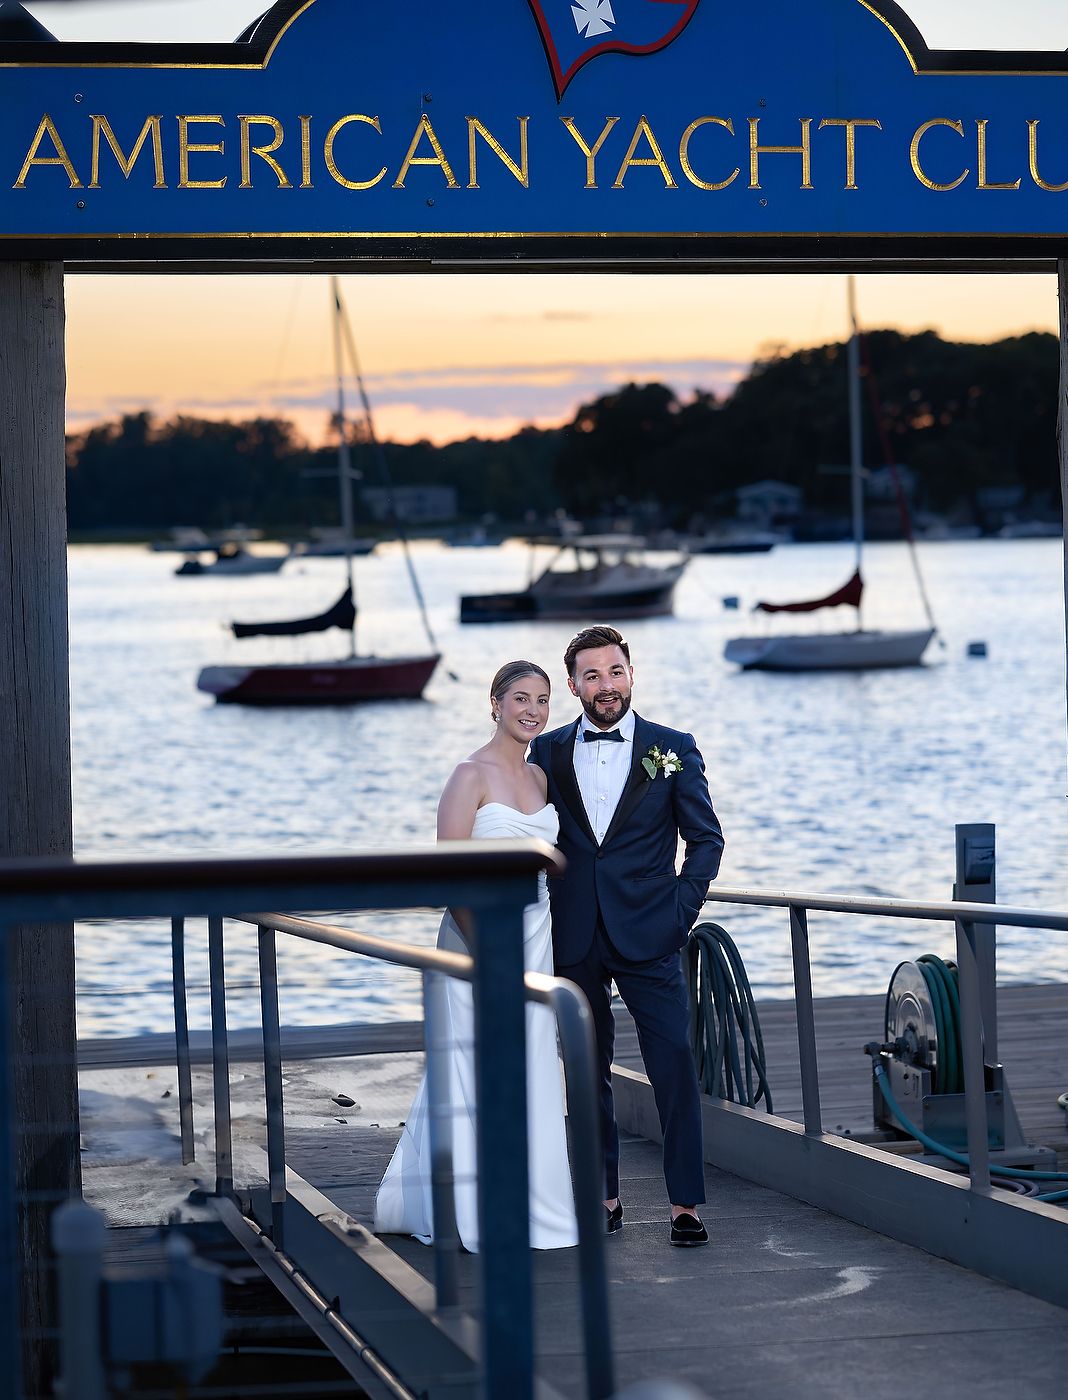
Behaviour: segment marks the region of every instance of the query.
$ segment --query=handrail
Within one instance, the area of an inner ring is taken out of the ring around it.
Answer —
[[[426,1022],[427,1094],[433,1200],[435,1275],[438,1308],[451,1308],[460,1299],[455,1264],[459,1246],[452,1196],[452,1144],[448,1121],[448,1075],[434,1074],[434,1051],[440,1048],[441,982],[444,975],[475,983],[479,969],[473,956],[410,945],[305,918],[270,913],[233,915],[234,920],[258,927],[267,1121],[267,1165],[272,1203],[272,1238],[277,1250],[283,1249],[286,1158],[275,934],[282,934],[424,972]],[[524,972],[525,1000],[539,1002],[554,1013],[563,1058],[578,1234],[578,1277],[584,1327],[586,1381],[591,1400],[606,1400],[615,1390],[603,1239],[602,1177],[593,1018],[584,996],[574,984],[546,973]],[[216,1084],[228,1085],[225,1015],[221,1012],[217,1031],[213,1013],[213,1042],[216,1047]],[[216,1140],[230,1144],[230,1102],[226,1089],[216,1100]],[[213,1005],[223,1000],[221,972],[213,975]],[[233,1188],[226,1178],[217,1180],[217,1192],[225,1195]],[[215,941],[221,953],[221,921]]]
[[[303,939],[412,969],[444,973],[469,982],[473,980],[474,959],[468,955],[398,943],[394,940],[362,933],[339,926],[275,913],[234,915],[235,919]],[[532,974],[525,975],[528,983]]]
[[[477,961],[470,955],[408,945],[330,924],[280,914],[264,913],[233,916],[259,929],[269,1172],[275,1245],[281,1249],[285,1177],[282,1077],[274,935],[280,933],[425,973],[425,1042],[427,1065],[435,1262],[438,1307],[453,1306],[459,1298],[454,1261],[459,1247],[452,1202],[452,1150],[447,1118],[447,1080],[433,1074],[433,1054],[440,1044],[436,1029],[441,1012],[440,980],[444,975],[475,982]],[[565,1074],[578,1233],[578,1270],[585,1341],[588,1392],[592,1400],[610,1396],[614,1390],[607,1282],[603,1251],[602,1160],[599,1139],[595,1041],[592,1015],[584,995],[574,984],[554,976],[528,971],[523,976],[525,998],[549,1008],[556,1019]],[[228,1103],[220,1127],[225,1140],[229,1140]]]
[[[820,893],[750,889],[716,885],[706,895],[706,902],[745,904],[787,908],[793,907],[826,912],[851,913],[952,922],[963,921],[1068,931],[1068,913],[994,904],[949,901],[921,902],[893,898],[828,895]]]
[[[371,880],[401,875],[407,879],[523,874],[547,870],[559,875],[565,867],[562,855],[548,843],[535,837],[512,840],[457,840],[394,850],[312,852],[303,854],[274,851],[235,857],[188,855],[171,857],[131,856],[120,861],[106,856],[0,858],[0,898],[36,888],[47,876],[50,894],[170,887],[177,872],[208,888],[252,878],[263,888],[303,878],[313,870],[320,879]]]
[[[596,1132],[593,1036],[589,1010],[577,989],[549,978],[526,985],[523,967],[523,910],[535,897],[538,873],[562,874],[564,859],[545,841],[465,841],[404,850],[306,855],[273,852],[235,858],[36,858],[0,860],[0,948],[8,927],[24,923],[158,917],[170,920],[180,1086],[185,1084],[179,999],[186,994],[181,946],[186,917],[208,917],[218,1187],[232,1192],[223,925],[236,909],[274,906],[302,910],[468,907],[477,927],[492,929],[472,960],[417,948],[398,958],[399,945],[364,944],[366,936],[329,926],[323,938],[349,950],[425,968],[434,977],[465,976],[473,985],[480,1036],[476,1049],[476,1076],[480,1101],[479,1186],[482,1214],[497,1222],[484,1240],[479,1262],[485,1313],[480,1345],[483,1383],[490,1395],[528,1395],[533,1389],[531,1262],[516,1251],[527,1239],[524,1001],[548,1002],[556,1013],[567,1060],[568,1088],[582,1128]],[[584,1319],[600,1318],[585,1358],[592,1396],[600,1400],[614,1391],[603,1254],[598,1148],[579,1133],[575,1136],[585,1178],[577,1190]],[[268,1115],[281,1125],[281,1071],[277,975],[271,917],[259,924],[261,997]],[[16,1253],[9,1248],[0,1264],[0,1340],[6,1353],[17,1350]],[[0,1153],[0,1241],[14,1240],[16,1190],[9,1153]],[[14,1121],[10,1056],[0,1020],[0,1125]],[[278,1163],[279,1132],[270,1169],[272,1204],[280,1178],[284,1203],[284,1159]],[[183,1153],[192,1146],[192,1115],[182,1114]],[[0,1006],[9,995],[5,961],[0,959]],[[504,1155],[509,1171],[491,1171],[491,1154]]]
[[[91,856],[74,859],[47,857],[0,860],[0,914],[7,922],[32,922],[58,919],[218,913],[221,901],[227,909],[247,907],[264,899],[290,907],[328,909],[354,906],[345,902],[356,889],[374,890],[375,898],[363,900],[363,907],[422,907],[413,886],[425,886],[427,908],[454,901],[476,905],[494,900],[499,894],[481,884],[563,873],[564,858],[546,841],[530,838],[519,840],[450,841],[398,851],[298,854],[274,851],[238,857],[134,857],[122,860]]]
[[[959,901],[920,902],[891,898],[844,896],[719,886],[708,891],[706,902],[785,908],[789,910],[800,1069],[805,1133],[819,1137],[823,1132],[819,1087],[809,947],[808,914],[815,911],[949,922],[954,925],[960,996],[960,1030],[964,1064],[964,1101],[971,1190],[982,1194],[991,1191],[984,1067],[984,1027],[980,974],[975,944],[977,926],[1003,926],[1068,931],[1068,914],[996,904]]]

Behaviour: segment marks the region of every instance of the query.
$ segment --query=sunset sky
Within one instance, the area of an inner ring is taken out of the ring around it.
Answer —
[[[578,404],[629,380],[659,379],[684,394],[696,387],[726,390],[763,352],[845,337],[844,279],[838,276],[452,276],[431,277],[346,277],[344,286],[380,434],[402,440],[509,435],[525,422],[549,425],[568,420]],[[323,434],[331,393],[328,290],[323,277],[68,277],[68,423],[72,429],[142,407],[164,417],[179,412],[208,416],[270,413],[293,417],[313,439]],[[1052,276],[871,276],[859,278],[859,312],[867,327],[934,328],[947,338],[986,340],[1034,329],[1056,330],[1056,285]],[[78,4],[30,0],[25,7],[59,39],[230,40],[267,7],[264,0],[85,0]],[[933,47],[1062,49],[1068,46],[1068,6],[1061,0],[906,0],[903,6]]]

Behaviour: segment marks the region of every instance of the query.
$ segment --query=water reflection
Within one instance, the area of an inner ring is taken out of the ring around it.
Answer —
[[[947,646],[919,671],[793,677],[737,672],[721,659],[724,641],[751,623],[721,606],[722,596],[814,596],[851,567],[848,545],[781,547],[769,555],[696,557],[679,588],[675,618],[637,622],[626,629],[635,654],[636,709],[694,733],[706,757],[712,791],[728,840],[721,880],[729,884],[940,899],[951,893],[955,822],[997,822],[999,895],[1006,903],[1067,907],[1064,654],[1060,545],[1055,541],[977,541],[933,544],[923,551],[928,587]],[[460,628],[455,615],[458,593],[520,586],[527,575],[525,549],[449,549],[419,546],[418,562],[435,629],[458,681],[439,669],[423,702],[328,710],[254,710],[216,705],[194,689],[201,665],[242,659],[280,660],[330,654],[330,637],[233,642],[222,626],[229,618],[312,613],[338,590],[335,561],[314,560],[269,577],[174,579],[170,558],[128,548],[84,547],[71,550],[71,636],[77,850],[102,854],[368,849],[431,841],[437,795],[452,764],[484,740],[487,729],[485,685],[501,660],[528,655],[557,678],[553,721],[564,722],[577,711],[563,684],[561,655],[573,629],[568,623]],[[79,935],[80,1032],[125,1034],[168,1026],[169,928],[124,924],[87,926]],[[292,1023],[417,1015],[419,985],[409,976],[319,948],[288,949],[282,940],[283,1016]],[[951,954],[951,928],[815,914],[811,920],[814,987],[818,995],[883,992],[896,962],[924,951]],[[387,549],[360,564],[357,589],[363,650],[397,651],[424,644],[398,550]],[[758,997],[791,995],[788,923],[785,911],[709,907],[740,944]],[[869,551],[867,625],[920,623],[921,616],[903,546],[874,544]],[[1003,981],[1068,977],[1068,937],[1005,930],[998,948]],[[228,1008],[232,1025],[256,1023],[255,940],[233,930],[227,946],[237,988]],[[433,941],[437,911],[353,916],[352,925],[421,942]],[[206,987],[203,929],[190,929],[190,981]],[[977,637],[989,642],[987,661],[968,660],[965,645]],[[192,1000],[193,1024],[207,1024],[206,993]]]

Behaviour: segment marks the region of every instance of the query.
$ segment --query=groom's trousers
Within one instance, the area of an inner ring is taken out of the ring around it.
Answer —
[[[705,1201],[700,1101],[698,1084],[689,1039],[689,1001],[679,952],[646,962],[633,963],[619,957],[599,917],[596,934],[587,955],[580,963],[556,966],[556,974],[579,985],[589,1002],[594,1019],[598,1057],[598,1088],[605,1163],[605,1200],[617,1198],[619,1149],[611,1082],[615,1024],[611,1006],[611,983],[613,979],[636,1025],[641,1054],[652,1087],[662,1130],[664,1172],[669,1201],[678,1205],[696,1205]]]

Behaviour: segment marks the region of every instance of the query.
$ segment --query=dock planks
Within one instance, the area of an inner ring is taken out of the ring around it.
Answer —
[[[999,988],[999,1052],[1027,1140],[1052,1147],[1068,1161],[1068,1118],[1057,1102],[1058,1095],[1068,1090],[1068,985],[1047,984]],[[866,1042],[883,1036],[884,995],[820,998],[814,1003],[824,1129],[860,1138],[873,1134],[870,1061],[861,1051]],[[312,1027],[286,1027],[282,1029],[283,1057],[287,1062],[422,1050],[422,1023],[421,1022],[359,1023]],[[775,1113],[798,1122],[803,1121],[794,1003],[790,999],[758,1002]],[[105,1038],[79,1041],[79,1066],[86,1069],[174,1064],[174,1035],[158,1034],[121,1039]],[[622,1004],[616,1001],[616,1062],[629,1069],[642,1069],[634,1025]],[[258,1031],[240,1030],[230,1034],[231,1063],[261,1062],[262,1042]],[[198,1029],[191,1034],[192,1064],[211,1064],[210,1035]]]
[[[620,1384],[665,1377],[689,1381],[701,1394],[755,1400],[778,1394],[805,1400],[899,1400],[906,1369],[936,1376],[945,1400],[1001,1400],[1010,1382],[1015,1400],[1039,1400],[1060,1391],[1068,1361],[1068,1312],[761,1186],[708,1167],[706,1216],[713,1242],[706,1250],[677,1250],[667,1244],[667,1212],[658,1147],[624,1134],[621,1165],[626,1228],[606,1241],[614,1344]],[[1027,1136],[1068,1154],[1068,1129],[1056,1099],[1068,1086],[1068,986],[1003,987],[999,994],[999,1049]],[[882,1035],[883,996],[820,998],[815,1013],[825,1128],[859,1137],[872,1133],[870,1066],[860,1047]],[[400,1130],[336,1123],[312,1130],[289,1128],[286,1154],[293,1169],[356,1219],[371,1224],[374,1194]],[[534,1253],[538,1369],[562,1396],[583,1395],[577,1260],[570,1250]],[[283,1031],[290,1060],[407,1051],[421,1048],[422,1025],[397,1022],[387,1027],[339,1026]],[[794,1003],[777,1001],[759,1005],[776,1113],[802,1121]],[[167,1061],[167,1036],[83,1046],[85,1064],[157,1064]],[[617,1005],[617,1063],[641,1069],[634,1026],[624,1008]],[[412,1266],[431,1278],[433,1253],[409,1239],[391,1236],[384,1241]],[[477,1313],[477,1259],[460,1256],[463,1303]],[[242,1031],[232,1045],[235,1060],[256,1059],[258,1035]]]
[[[619,1385],[665,1377],[688,1381],[704,1395],[758,1400],[777,1395],[808,1400],[899,1400],[906,1368],[924,1367],[947,1400],[1001,1400],[1010,1379],[1014,1400],[1043,1400],[1060,1389],[1068,1359],[1068,1312],[715,1168],[706,1168],[708,1203],[703,1211],[713,1241],[707,1249],[683,1250],[670,1247],[659,1148],[624,1134],[621,1154],[621,1195],[627,1209],[624,1230],[606,1240],[614,1347]],[[292,1167],[354,1218],[370,1225],[375,1190],[397,1137],[397,1129],[289,1134],[286,1151]],[[565,1397],[584,1396],[576,1250],[535,1252],[536,1348],[539,1373]],[[433,1251],[405,1237],[383,1236],[385,1242],[415,1268],[432,1279]],[[477,1259],[460,1256],[461,1306],[477,1313]]]
[[[1049,985],[999,988],[999,1053],[1027,1141],[1054,1148],[1062,1159],[1068,1159],[1068,1119],[1057,1103],[1058,1095],[1068,1090],[1068,985]],[[873,1134],[871,1063],[861,1050],[866,1041],[883,1039],[884,996],[819,998],[814,1002],[821,1104],[825,1131],[861,1138]],[[762,1001],[758,1006],[775,1114],[803,1123],[795,1007],[793,1001]],[[635,1028],[625,1008],[617,1003],[615,1061],[626,1068],[642,1070]]]

